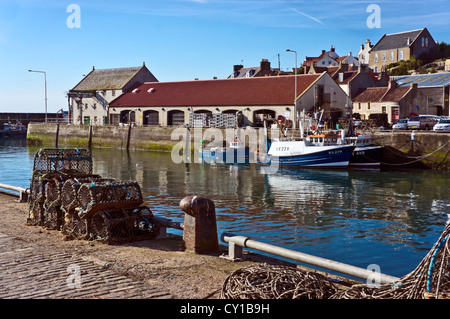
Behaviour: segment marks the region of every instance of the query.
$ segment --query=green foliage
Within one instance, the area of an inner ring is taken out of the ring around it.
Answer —
[[[442,41],[438,46],[438,59],[443,59],[450,58],[450,44],[448,44]]]
[[[423,64],[422,60],[418,59],[416,59],[413,55],[410,60],[404,61],[403,60],[398,62],[392,63],[386,66],[386,68],[391,76],[407,75],[409,74],[408,70],[416,70],[420,68]]]

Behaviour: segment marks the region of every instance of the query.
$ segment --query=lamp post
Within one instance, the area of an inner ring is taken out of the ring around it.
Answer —
[[[28,70],[29,72],[42,73],[44,74],[45,86],[45,123],[47,123],[47,85],[46,76],[46,72],[42,71],[30,70]]]
[[[286,52],[293,52],[295,55],[295,72],[294,76],[295,82],[295,89],[294,106],[294,118],[293,116],[294,123],[293,128],[297,128],[297,52],[293,50],[287,49]]]

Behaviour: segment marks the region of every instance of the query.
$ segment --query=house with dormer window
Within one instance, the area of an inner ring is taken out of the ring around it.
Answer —
[[[435,53],[437,49],[437,44],[426,27],[422,29],[392,34],[385,34],[380,39],[369,51],[369,67],[376,72],[380,72],[385,69],[386,65],[404,60],[410,60],[413,56],[418,59],[422,57],[429,56]]]

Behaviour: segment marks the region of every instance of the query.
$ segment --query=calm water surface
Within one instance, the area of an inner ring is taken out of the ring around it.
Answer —
[[[450,213],[450,173],[428,171],[390,172],[366,171],[333,171],[294,169],[280,169],[276,174],[265,174],[264,167],[247,165],[174,164],[169,153],[114,150],[94,150],[94,173],[104,176],[124,180],[137,180],[140,184],[147,204],[156,215],[183,222],[184,214],[179,207],[180,200],[187,195],[199,195],[208,197],[215,202],[219,234],[224,231],[249,236],[253,239],[365,268],[371,264],[379,264],[383,273],[401,277],[416,267],[441,234]],[[25,146],[24,142],[3,139],[0,143],[0,182],[18,186],[28,187],[35,153],[39,148]]]

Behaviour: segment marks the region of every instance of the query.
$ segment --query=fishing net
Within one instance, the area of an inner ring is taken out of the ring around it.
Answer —
[[[345,289],[337,288],[328,278],[313,272],[307,272],[294,268],[264,265],[254,266],[237,270],[226,279],[221,292],[221,298],[228,299],[278,299],[285,298],[294,299],[298,298],[319,299],[450,299],[450,224],[448,224],[439,238],[432,248],[415,269],[395,282],[381,285],[358,284]]]
[[[450,229],[450,224],[448,224],[439,238],[432,248],[415,269],[395,283],[378,286],[364,285],[353,285],[350,289],[339,292],[331,297],[334,299],[435,299],[446,299],[450,298],[450,245],[449,241]]]
[[[300,269],[292,267],[276,265],[261,264],[236,270],[235,272],[228,277],[224,283],[220,296],[221,299],[326,299],[338,291],[334,284],[321,274],[314,272],[304,271]]]

